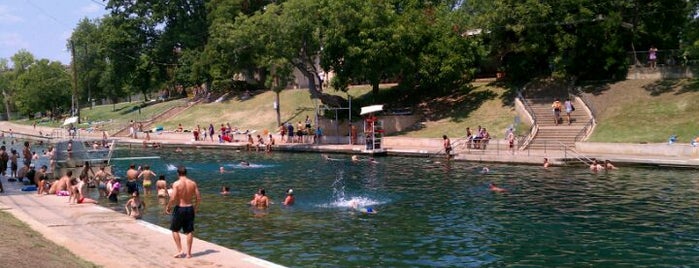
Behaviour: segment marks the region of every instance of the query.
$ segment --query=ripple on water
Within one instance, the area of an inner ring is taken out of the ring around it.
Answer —
[[[482,164],[461,162],[443,163],[426,162],[422,159],[393,157],[381,159],[378,165],[356,165],[346,161],[322,162],[317,154],[263,154],[202,150],[192,150],[185,154],[163,153],[160,159],[144,159],[139,165],[150,164],[156,173],[166,175],[170,183],[175,177],[176,165],[183,164],[192,169],[188,175],[197,180],[205,197],[197,221],[197,236],[280,264],[297,267],[541,267],[618,266],[693,266],[699,258],[699,228],[696,223],[699,209],[699,178],[694,171],[626,168],[607,173],[592,174],[584,168],[553,168],[546,170],[533,166],[488,165],[490,173],[481,175]],[[275,204],[262,216],[254,214],[246,204],[258,187],[264,187]],[[146,220],[162,226],[169,225],[169,217],[160,214],[162,206],[148,206]],[[279,205],[287,188],[294,188],[298,204],[289,209]],[[365,215],[352,211],[353,204],[376,207],[377,215]],[[120,150],[117,157],[144,156],[153,151]],[[252,169],[234,168],[241,158],[260,166]],[[488,183],[495,183],[509,192],[497,195],[488,190]],[[234,189],[229,197],[221,197],[217,193],[223,183]],[[217,174],[219,166],[234,167],[231,173]],[[159,204],[154,198],[146,197],[149,204]],[[117,165],[124,166],[129,162],[115,161]]]

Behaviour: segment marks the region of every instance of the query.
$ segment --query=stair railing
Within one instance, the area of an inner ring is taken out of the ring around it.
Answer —
[[[522,143],[517,143],[521,145],[518,148],[520,151],[526,148],[534,138],[537,133],[539,128],[538,126],[536,114],[534,113],[533,109],[527,100],[523,97],[522,92],[525,88],[517,92],[517,97],[522,103],[525,109],[532,119],[532,125],[527,136]]]
[[[572,157],[586,165],[590,165],[595,161],[590,158],[576,151],[575,149],[571,148],[563,143],[558,141],[557,143],[564,148],[564,158],[566,159],[570,158],[568,157],[569,153]]]

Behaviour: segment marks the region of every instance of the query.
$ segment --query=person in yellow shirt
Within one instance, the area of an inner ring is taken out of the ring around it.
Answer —
[[[558,98],[553,102],[552,107],[555,123],[555,125],[558,125],[560,121],[560,118],[562,105],[559,99]]]

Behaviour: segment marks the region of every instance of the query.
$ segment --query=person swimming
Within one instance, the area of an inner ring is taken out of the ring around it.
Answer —
[[[293,193],[293,189],[288,189],[287,192],[287,196],[284,201],[283,204],[283,205],[288,206],[290,206],[294,204],[295,202],[295,198]]]
[[[374,208],[370,207],[360,207],[357,201],[355,200],[353,200],[350,204],[350,205],[355,211],[366,214],[376,214],[378,213]]]
[[[222,188],[220,194],[222,195],[226,195],[230,194],[230,188],[227,186],[222,186]]]
[[[493,192],[500,193],[507,192],[507,190],[503,188],[498,187],[496,184],[492,183],[490,183],[489,188],[489,190]]]
[[[250,166],[250,163],[248,161],[244,161],[244,160],[239,163],[241,166],[248,167]]]

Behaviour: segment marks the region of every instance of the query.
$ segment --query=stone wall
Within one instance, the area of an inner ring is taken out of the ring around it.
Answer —
[[[384,122],[383,124],[385,135],[390,135],[397,132],[403,131],[409,128],[419,121],[421,117],[417,115],[382,116],[377,117]],[[341,120],[340,119],[336,127],[336,120],[321,118],[319,118],[321,128],[322,128],[325,136],[347,136],[349,132],[349,125],[347,124],[347,120]],[[351,123],[357,127],[359,137],[363,132],[364,125],[363,121],[355,121]]]
[[[605,143],[583,142],[578,142],[576,145],[576,150],[583,154],[618,154],[633,155],[656,156],[667,156],[690,157],[695,157],[699,156],[699,147],[694,147],[686,143],[677,143],[673,144],[663,143],[644,144],[622,143]]]

